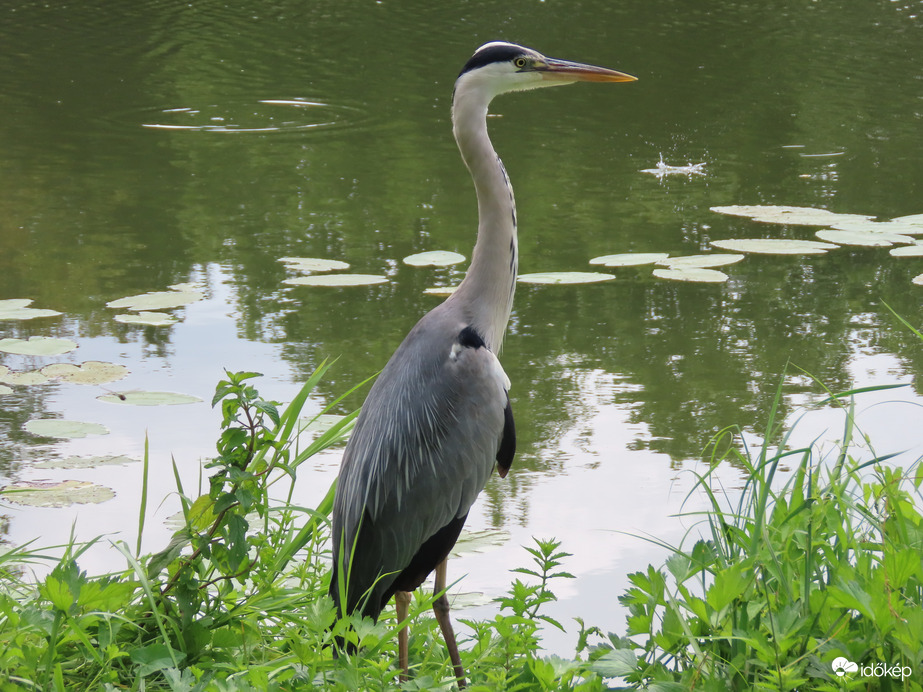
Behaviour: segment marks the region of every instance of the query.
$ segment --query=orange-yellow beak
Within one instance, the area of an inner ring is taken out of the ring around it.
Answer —
[[[548,58],[545,63],[536,65],[532,68],[540,74],[545,81],[562,82],[586,81],[593,82],[630,82],[637,81],[637,78],[628,74],[601,67],[562,60]]]

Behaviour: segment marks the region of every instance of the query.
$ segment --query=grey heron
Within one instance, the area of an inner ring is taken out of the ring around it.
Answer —
[[[467,275],[452,295],[420,319],[393,354],[369,392],[343,456],[333,509],[333,572],[329,591],[339,614],[357,612],[376,620],[391,597],[395,596],[399,623],[405,622],[410,594],[435,570],[435,614],[447,646],[459,686],[466,684],[445,596],[447,556],[457,540],[470,509],[495,467],[502,478],[510,470],[515,450],[514,422],[508,392],[511,385],[497,357],[511,311],[517,272],[517,220],[513,191],[506,172],[488,137],[486,120],[490,101],[499,94],[578,82],[631,82],[636,78],[614,70],[546,57],[532,49],[506,42],[490,42],[477,49],[456,78],[452,107],[453,132],[462,157],[475,183],[479,220],[477,238]],[[399,662],[406,676],[408,664],[406,627],[399,634]]]

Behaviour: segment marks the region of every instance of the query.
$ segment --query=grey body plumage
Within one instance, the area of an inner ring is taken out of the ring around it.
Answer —
[[[445,586],[445,559],[457,538],[470,509],[495,467],[505,477],[515,453],[515,431],[509,396],[510,383],[497,358],[512,308],[518,262],[516,206],[509,178],[487,135],[487,111],[492,98],[502,93],[583,81],[634,81],[633,77],[612,70],[548,58],[529,48],[501,41],[482,45],[467,62],[456,80],[452,108],[453,135],[476,188],[479,221],[477,239],[466,278],[446,301],[422,317],[400,345],[377,378],[363,406],[343,458],[333,509],[333,577],[329,589],[339,613],[357,611],[376,619],[391,595],[396,595],[399,618],[406,614],[407,592],[416,588],[435,568],[437,593]],[[464,678],[444,595],[433,605],[461,688]],[[407,671],[406,631],[399,635],[401,666]]]

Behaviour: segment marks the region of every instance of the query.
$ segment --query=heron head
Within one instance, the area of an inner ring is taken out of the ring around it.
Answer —
[[[470,89],[482,91],[490,98],[503,93],[572,83],[580,81],[607,82],[627,82],[636,81],[636,77],[610,69],[547,57],[532,49],[512,43],[496,41],[487,43],[478,48],[462,69],[457,81],[457,88],[463,85]]]

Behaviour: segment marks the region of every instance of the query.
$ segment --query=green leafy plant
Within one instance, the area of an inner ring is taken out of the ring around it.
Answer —
[[[875,682],[882,689],[919,690],[923,660],[923,520],[917,500],[923,475],[919,463],[908,471],[887,466],[888,455],[860,461],[853,454],[856,433],[853,398],[867,389],[831,395],[827,401],[840,404],[845,418],[843,438],[833,458],[819,458],[814,448],[788,449],[791,431],[785,433],[772,415],[760,449],[753,455],[737,429],[724,430],[711,442],[711,470],[700,476],[695,489],[704,491],[711,507],[705,515],[706,535],[689,549],[673,548],[664,568],[630,574],[632,586],[620,599],[629,610],[627,638],[613,637],[593,654],[600,665],[635,688],[666,690],[821,690],[868,689],[869,678],[852,674],[836,675],[832,663],[840,657],[858,665],[879,663],[917,673]],[[723,494],[712,489],[715,468],[730,463],[744,470],[747,482],[736,506],[723,506]],[[780,467],[794,462],[794,471],[786,484],[778,484]],[[772,412],[778,410],[781,387]]]

